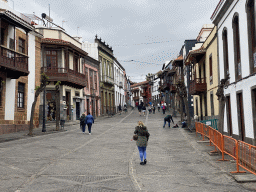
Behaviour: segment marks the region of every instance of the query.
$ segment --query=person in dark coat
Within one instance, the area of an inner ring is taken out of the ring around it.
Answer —
[[[139,105],[138,107],[139,115],[141,116],[142,105]]]
[[[86,117],[84,113],[83,113],[81,117],[80,118],[80,126],[81,128],[83,133],[85,133],[86,122],[85,121]]]
[[[147,163],[146,154],[146,148],[148,143],[148,139],[150,135],[148,131],[146,126],[142,123],[144,122],[139,121],[137,126],[135,128],[134,134],[137,134],[138,136],[138,141],[137,139],[136,144],[137,146],[139,151],[140,157],[141,160],[140,165],[145,165]]]
[[[94,119],[92,115],[89,113],[88,114],[86,117],[85,121],[88,127],[89,136],[90,134],[91,136],[91,129],[93,122],[94,124]]]
[[[119,111],[119,112],[121,116],[122,109],[121,105],[120,103],[118,107]]]
[[[165,128],[166,121],[167,123],[168,121],[168,126],[170,129],[170,121],[172,121],[174,125],[174,122],[171,115],[167,115],[164,119],[164,123],[163,128]]]

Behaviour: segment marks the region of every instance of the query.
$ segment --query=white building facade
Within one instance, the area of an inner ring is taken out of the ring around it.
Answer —
[[[124,73],[125,75],[125,70],[119,62],[115,59],[114,62],[114,81],[115,99],[115,103],[116,113],[118,110],[119,103],[121,106],[122,108],[122,110],[125,103],[124,85],[125,77]]]
[[[224,90],[224,94],[226,97],[223,132],[228,135],[251,144],[255,145],[256,125],[256,71],[256,63],[255,24],[255,0],[241,0],[227,1],[221,0],[215,10],[211,18],[213,22],[218,28],[218,44],[219,66],[219,73],[220,79],[224,79],[228,74],[230,78]]]

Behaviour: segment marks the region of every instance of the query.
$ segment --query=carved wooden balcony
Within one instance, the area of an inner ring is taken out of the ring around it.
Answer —
[[[53,68],[43,67],[42,70],[49,78],[49,81],[61,81],[61,85],[66,85],[79,89],[86,87],[86,84],[85,75],[73,70],[65,68]]]
[[[172,84],[170,86],[170,92],[172,93],[176,93],[176,86]]]
[[[24,54],[19,53],[13,50],[0,45],[0,63],[1,71],[5,71],[7,72],[7,76],[8,78],[17,79],[21,76],[26,76],[29,74],[28,67],[28,56],[27,56]]]
[[[133,97],[134,102],[135,101],[139,100],[139,96],[135,96],[137,97]]]
[[[190,94],[193,95],[199,95],[201,93],[205,92],[207,89],[206,78],[196,78],[196,79],[190,82],[189,91]]]
[[[168,82],[164,82],[162,88],[165,92],[166,90],[169,91],[170,89],[171,84]]]
[[[141,92],[141,96],[143,97],[147,97],[147,93],[145,92]]]

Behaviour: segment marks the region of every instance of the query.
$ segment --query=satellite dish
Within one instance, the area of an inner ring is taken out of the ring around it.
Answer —
[[[46,18],[46,14],[44,13],[41,14],[42,18],[46,19],[44,18]]]

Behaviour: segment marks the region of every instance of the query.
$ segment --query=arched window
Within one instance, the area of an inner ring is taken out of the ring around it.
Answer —
[[[224,27],[222,35],[223,45],[223,51],[224,67],[224,78],[226,78],[228,76],[229,72],[229,66],[228,51],[228,42],[227,33],[227,29],[225,28]]]
[[[252,73],[256,72],[256,49],[255,26],[255,4],[254,0],[248,0],[246,7],[247,14],[247,18],[248,34],[248,39],[249,53],[250,69],[250,73]]]
[[[233,32],[234,48],[234,56],[235,72],[235,76],[236,80],[238,80],[242,78],[241,61],[240,47],[240,43],[239,26],[239,18],[237,13],[236,13],[233,19]]]

